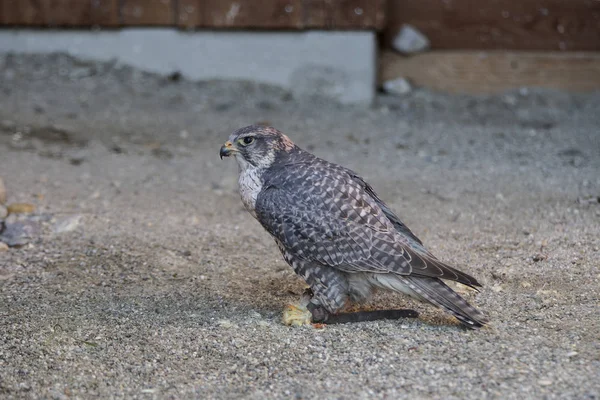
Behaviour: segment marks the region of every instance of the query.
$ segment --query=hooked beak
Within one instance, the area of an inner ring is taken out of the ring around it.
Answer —
[[[233,153],[238,151],[234,146],[233,148],[233,144],[231,141],[227,141],[223,146],[221,146],[219,154],[221,159],[223,159],[223,157],[228,157]]]

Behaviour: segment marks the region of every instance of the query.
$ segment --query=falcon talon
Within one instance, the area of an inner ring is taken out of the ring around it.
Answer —
[[[238,182],[242,203],[275,240],[285,260],[309,284],[311,296],[305,294],[301,301],[309,307],[287,307],[284,312],[284,323],[291,325],[303,325],[312,321],[329,323],[336,320],[362,320],[414,318],[419,314],[411,310],[385,310],[337,315],[350,300],[360,302],[369,298],[374,289],[383,289],[407,295],[440,308],[457,318],[465,326],[476,329],[483,326],[489,321],[485,315],[445,284],[443,280],[455,281],[473,288],[482,287],[475,278],[441,261],[428,251],[422,242],[399,218],[364,179],[351,170],[324,160],[298,147],[284,134],[272,127],[254,125],[235,130],[220,149],[220,158],[234,156],[239,166]]]
[[[289,305],[285,307],[283,312],[282,321],[284,325],[291,326],[298,326],[311,325],[313,321],[312,320],[312,313],[305,307],[301,305]]]

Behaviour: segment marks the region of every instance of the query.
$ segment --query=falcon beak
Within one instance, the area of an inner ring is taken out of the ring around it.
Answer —
[[[220,152],[219,154],[221,159],[223,159],[223,157],[228,157],[233,153],[238,151],[233,145],[232,141],[228,141],[220,148]]]

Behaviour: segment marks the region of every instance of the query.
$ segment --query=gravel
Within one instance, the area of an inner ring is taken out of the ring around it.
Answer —
[[[88,63],[64,56],[8,55],[0,58],[0,172],[5,184],[8,203],[33,203],[36,211],[10,222],[32,227],[28,244],[0,251],[0,395],[5,398],[125,397],[130,398],[462,398],[600,398],[600,202],[582,200],[600,196],[600,93],[580,95],[525,89],[494,96],[449,96],[416,89],[403,97],[380,96],[372,109],[344,107],[320,98],[295,98],[279,88],[242,82],[191,82],[152,75],[116,64]],[[218,160],[219,147],[233,129],[256,122],[270,123],[288,133],[301,147],[360,172],[437,256],[474,275],[485,285],[481,292],[464,294],[493,319],[490,328],[467,332],[441,312],[396,295],[380,294],[373,300],[372,307],[413,307],[422,313],[418,320],[368,322],[335,326],[288,328],[280,323],[282,307],[300,297],[304,286],[281,258],[274,242],[243,209],[236,188],[236,163]]]

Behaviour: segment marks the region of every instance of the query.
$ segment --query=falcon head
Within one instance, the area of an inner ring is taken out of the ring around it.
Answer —
[[[289,152],[296,148],[295,144],[285,135],[276,129],[271,127],[256,125],[252,125],[237,130],[232,133],[220,150],[220,159],[234,155],[242,171],[248,168],[267,168],[271,166],[281,152]]]

